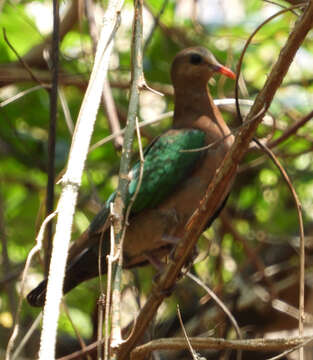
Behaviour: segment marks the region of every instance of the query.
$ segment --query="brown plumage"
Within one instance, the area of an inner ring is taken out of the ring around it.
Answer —
[[[219,63],[209,51],[201,47],[187,48],[176,55],[172,65],[171,74],[175,96],[173,127],[154,141],[145,153],[145,160],[143,182],[131,213],[124,243],[124,266],[128,268],[147,263],[147,257],[161,258],[168,253],[175,241],[179,241],[179,237],[190,217],[197,208],[207,188],[233,142],[233,138],[228,127],[224,121],[209,92],[207,84],[213,74],[218,72],[235,79],[235,74]],[[113,195],[85,232],[75,241],[70,250],[64,285],[64,293],[68,292],[81,282],[98,275],[98,251],[100,235],[103,235],[102,269],[106,270],[105,257],[109,250],[108,211],[110,202],[114,199]],[[46,282],[44,281],[28,295],[28,301],[35,306],[43,305],[45,296]],[[135,165],[130,175],[133,179],[128,187],[130,197],[138,180],[138,165]],[[232,183],[232,179],[219,207],[223,207]],[[219,212],[217,212],[208,225],[209,226]]]

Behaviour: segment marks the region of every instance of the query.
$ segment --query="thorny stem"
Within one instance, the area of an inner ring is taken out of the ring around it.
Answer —
[[[143,58],[142,46],[142,0],[134,0],[134,7],[135,11],[134,16],[134,28],[132,44],[132,79],[126,129],[125,134],[120,167],[118,189],[117,187],[116,198],[114,202],[114,213],[118,219],[114,222],[115,242],[115,247],[119,256],[119,260],[115,267],[112,297],[112,336],[111,347],[117,347],[122,341],[120,323],[120,310],[121,282],[123,255],[122,246],[124,227],[126,226],[125,219],[125,206],[128,194],[128,185],[130,180],[128,176],[131,162],[131,154],[139,102],[139,95],[141,86],[144,83],[142,58]]]

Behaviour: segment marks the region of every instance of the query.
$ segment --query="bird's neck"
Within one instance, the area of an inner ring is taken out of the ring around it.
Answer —
[[[210,94],[207,86],[199,87],[193,87],[191,84],[187,86],[179,87],[175,88],[175,103],[173,123],[173,128],[188,128],[192,127],[201,128],[206,125],[202,122],[207,122],[208,118],[216,124],[225,123],[218,109],[215,105],[212,97]]]

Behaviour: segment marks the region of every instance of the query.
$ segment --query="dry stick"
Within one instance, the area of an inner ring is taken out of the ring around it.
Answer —
[[[99,344],[97,347],[97,359],[100,360],[102,359],[102,353],[101,355],[102,349],[101,344],[101,340],[103,336],[103,324],[105,305],[105,297],[103,292],[101,290],[100,295],[97,303],[98,307],[98,322],[97,335],[97,339]],[[107,333],[106,332],[105,336],[108,337]],[[106,355],[103,359],[107,359]]]
[[[26,277],[33,257],[42,247],[43,238],[46,226],[51,219],[57,214],[57,210],[47,217],[43,222],[40,228],[38,235],[36,239],[36,245],[32,248],[28,254],[22,276],[21,287],[20,292],[19,301],[15,316],[14,323],[13,331],[8,343],[6,351],[5,359],[8,360],[10,359],[10,355],[13,348],[14,342],[18,334],[19,328],[19,318],[21,310],[23,298],[24,289]]]
[[[0,86],[10,85],[21,82],[31,82],[31,78],[27,71],[18,64],[14,63],[4,64],[0,66]],[[85,91],[89,82],[86,79],[86,75],[74,74],[69,74],[64,71],[59,74],[59,83],[65,85],[71,85],[75,86],[80,90]],[[153,88],[164,94],[168,96],[173,96],[173,88],[171,85],[154,82],[153,84]],[[51,82],[51,75],[50,71],[43,70],[39,70],[36,68],[32,68],[33,73],[42,81],[47,83]],[[129,89],[130,85],[129,81],[123,80],[119,80],[115,81],[113,80],[109,82],[112,88],[122,89],[126,90]]]
[[[207,350],[211,349],[216,350],[223,350],[227,349],[253,351],[278,351],[284,349],[292,349],[293,352],[295,346],[301,346],[305,343],[312,341],[313,337],[299,337],[289,338],[267,339],[262,338],[239,340],[227,340],[220,338],[191,337],[189,340],[193,348],[197,350]],[[174,338],[163,338],[151,341],[143,345],[136,347],[133,351],[130,358],[132,360],[143,360],[148,358],[150,353],[156,350],[186,350],[186,340],[182,337],[176,337]],[[61,358],[60,360],[65,360],[65,358]],[[74,360],[74,357],[69,358]]]
[[[128,187],[130,180],[128,176],[131,162],[131,155],[134,133],[139,102],[139,96],[140,88],[145,84],[142,67],[143,67],[142,61],[143,57],[142,48],[142,0],[134,0],[134,27],[132,43],[132,80],[127,120],[119,174],[119,181],[114,204],[114,214],[118,217],[114,223],[115,243],[116,250],[119,257],[118,263],[115,267],[112,296],[112,322],[111,347],[117,347],[122,341],[120,322],[121,283],[122,267],[123,258],[122,243],[124,230],[124,226],[126,226],[124,214],[128,193]]]
[[[182,239],[180,243],[175,250],[172,263],[168,264],[161,275],[153,288],[149,297],[139,314],[137,320],[132,336],[121,346],[119,354],[119,359],[125,359],[142,336],[163,300],[167,291],[172,288],[176,281],[184,264],[190,256],[200,234],[208,220],[212,217],[226,190],[230,180],[234,175],[237,165],[241,160],[245,154],[257,128],[262,119],[262,114],[258,117],[255,116],[263,110],[267,110],[289,67],[298,49],[313,25],[313,0],[308,3],[308,5],[305,12],[297,22],[280,54],[278,59],[271,71],[263,88],[258,95],[247,117],[248,124],[244,124],[242,129],[226,156],[219,170],[209,186],[208,190],[198,210],[194,213],[186,227],[184,234],[180,234]],[[253,117],[254,121],[249,123]],[[210,207],[206,208],[208,203]]]
[[[238,324],[236,320],[227,307],[218,297],[213,291],[198,278],[189,272],[185,275],[195,282],[206,291],[209,295],[217,304],[221,309],[229,318],[236,332],[239,339],[242,339],[242,335]]]
[[[42,85],[38,85],[20,92],[13,96],[1,102],[0,103],[0,108],[4,107],[17,100],[30,93],[38,90],[44,88]],[[48,87],[46,88],[50,87],[48,85],[44,87]]]
[[[52,85],[49,93],[50,99],[50,113],[48,137],[48,154],[47,173],[48,177],[46,191],[46,216],[53,211],[54,205],[54,194],[55,172],[55,157],[56,135],[57,109],[58,87],[59,57],[59,4],[59,0],[53,0],[53,29],[51,49],[50,55],[51,59]],[[44,271],[46,277],[48,274],[52,246],[53,222],[49,222],[46,229],[46,235],[44,247]]]
[[[104,22],[92,72],[89,84],[80,110],[71,148],[66,172],[61,180],[62,184],[62,191],[58,206],[59,213],[53,245],[47,288],[46,303],[44,308],[43,325],[39,355],[39,359],[51,360],[55,358],[55,345],[57,328],[57,324],[59,316],[59,306],[62,295],[65,268],[75,207],[83,170],[98,109],[102,90],[103,81],[107,74],[108,65],[110,54],[112,50],[112,40],[116,30],[116,20],[122,4],[122,0],[111,0],[106,11]]]
[[[274,140],[269,142],[267,145],[269,148],[272,148],[276,146],[290,137],[290,136],[295,135],[299,128],[303,126],[305,124],[310,120],[312,119],[313,115],[313,111],[311,111],[311,112],[298,121],[293,124],[285,130],[283,134],[278,138]]]
[[[290,353],[302,346],[306,345],[313,340],[313,337],[296,337],[286,338],[268,339],[262,338],[238,340],[227,340],[220,338],[193,337],[189,339],[192,347],[198,350],[223,350],[227,349],[234,350],[259,351],[269,352],[270,351],[278,351],[286,349],[290,349],[285,353]],[[159,350],[174,350],[178,351],[182,350],[186,350],[186,339],[181,337],[176,337],[174,338],[161,338],[136,347],[131,354],[130,360],[143,360],[147,358],[152,351]],[[85,350],[79,350],[63,357],[56,359],[59,360],[69,360],[80,359],[85,355],[94,351],[98,344],[98,341],[92,344],[87,346]],[[273,358],[266,360],[275,360]]]
[[[66,98],[62,87],[59,87],[58,92],[62,109],[64,114],[65,121],[68,128],[70,134],[73,135],[74,131],[74,124],[71,115]]]
[[[290,304],[283,301],[279,299],[274,299],[271,304],[273,308],[274,309],[287,315],[295,319],[299,320],[299,309]],[[310,314],[306,312],[304,314],[304,323],[309,325],[313,325],[313,315]]]
[[[178,303],[177,305],[177,312],[179,321],[185,338],[190,352],[192,356],[193,360],[199,360],[199,356],[198,355],[192,347],[192,346],[190,342],[186,331],[184,326],[181,314]]]
[[[305,253],[304,232],[303,221],[301,209],[301,203],[285,169],[282,166],[277,158],[271,150],[265,145],[256,139],[254,140],[258,145],[271,159],[278,168],[287,184],[290,190],[296,206],[298,216],[300,236],[300,260],[299,299],[299,335],[302,336],[303,334],[303,324],[305,315],[304,312],[304,301],[305,279]],[[300,359],[303,358],[303,348],[300,348]]]
[[[102,230],[99,242],[98,266],[99,280],[99,287],[100,293],[98,301],[98,319],[97,340],[101,341],[103,334],[103,321],[104,317],[103,316],[105,310],[105,328],[106,330],[105,335],[107,340],[109,337],[109,332],[108,321],[109,319],[108,314],[110,314],[106,312],[107,307],[109,309],[111,289],[111,278],[112,262],[110,263],[114,251],[114,247],[112,247],[112,239],[111,244],[110,253],[107,257],[108,270],[107,271],[107,296],[105,296],[102,281],[102,259],[103,245],[103,241],[105,230]],[[101,343],[98,344],[97,351],[97,355],[98,359],[101,359]],[[111,214],[112,208],[112,204],[110,204],[110,222],[113,215]],[[109,229],[112,231],[112,221]],[[106,357],[103,358],[106,359]]]
[[[112,279],[112,275],[113,263],[117,260],[115,252],[115,238],[113,222],[112,221],[110,228],[110,252],[107,256],[107,268],[108,266],[107,275],[107,290],[106,294],[105,313],[105,330],[104,353],[104,359],[107,360],[109,355],[109,338],[110,340],[109,331],[110,313],[111,299]],[[112,202],[110,205],[110,214],[113,218],[114,215],[114,206]],[[100,343],[98,346],[102,345]]]

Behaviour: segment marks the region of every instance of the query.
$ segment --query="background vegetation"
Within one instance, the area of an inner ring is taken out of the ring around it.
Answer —
[[[289,189],[271,160],[253,145],[240,166],[236,182],[226,208],[214,225],[199,239],[198,254],[192,270],[224,300],[241,327],[245,338],[294,335],[297,328],[299,276],[299,228],[296,208]],[[0,347],[5,349],[11,330],[16,309],[22,269],[45,214],[49,120],[49,92],[42,85],[49,85],[51,81],[48,58],[42,55],[52,29],[52,1],[11,1],[0,1],[0,23],[8,37],[0,36],[0,192],[1,266],[0,289]],[[289,6],[296,1],[274,3],[257,0],[216,1],[176,0],[147,0],[144,4],[144,72],[148,85],[166,95],[162,97],[149,91],[142,91],[140,98],[140,120],[152,119],[174,108],[169,74],[170,64],[177,51],[188,46],[201,45],[210,49],[220,61],[234,70],[247,38],[257,26],[283,6]],[[313,98],[313,35],[311,30],[274,99],[269,115],[258,128],[257,136],[273,150],[289,175],[302,203],[306,244],[306,313],[312,313],[312,270],[313,202],[312,153],[313,127],[311,122]],[[86,13],[86,6],[91,3],[97,7],[96,17],[101,24],[104,2],[68,1],[61,2],[61,27],[59,89],[66,105],[58,105],[55,165],[58,179],[65,166],[72,137],[72,127],[76,120],[93,62],[93,48]],[[172,296],[163,303],[146,339],[181,336],[181,327],[177,319],[176,304],[180,306],[188,336],[207,335],[232,339],[235,335],[228,319],[205,292],[187,277],[179,281]],[[73,239],[84,230],[103,202],[116,187],[120,155],[119,139],[95,148],[88,157],[74,222]],[[301,11],[297,9],[285,13],[264,26],[253,39],[244,58],[242,71],[248,92],[240,97],[253,100],[263,85]],[[81,285],[66,296],[66,304],[60,318],[58,356],[62,356],[80,348],[76,332],[88,343],[96,339],[99,281],[95,279]],[[133,8],[133,1],[126,1],[123,8],[121,25],[116,35],[109,73],[110,83],[120,126],[124,127],[127,114]],[[124,272],[124,280],[122,321],[125,327],[132,321],[149,293],[155,272],[151,267]],[[210,87],[214,98],[234,98],[234,82],[219,76]],[[107,113],[103,105],[99,112],[92,140],[93,144],[111,134]],[[142,129],[143,143],[147,143],[170,125],[170,117]],[[26,283],[28,291],[41,279],[44,271],[43,256],[39,256],[33,264]],[[20,319],[22,336],[40,311],[24,302]],[[26,358],[34,358],[38,348],[39,330],[32,337],[23,354]],[[223,113],[233,130],[241,125],[233,108]],[[156,356],[163,358],[191,358],[189,353],[158,351]],[[203,352],[208,359],[222,359],[235,354],[220,350]],[[8,41],[29,66],[37,79],[32,79],[9,45]],[[265,359],[264,352],[257,352],[253,358]],[[310,332],[310,318],[307,314],[307,331]],[[61,189],[56,185],[56,199]],[[251,359],[251,351],[243,356]],[[70,115],[65,115],[64,108],[68,109]],[[15,97],[25,91],[24,97]]]

